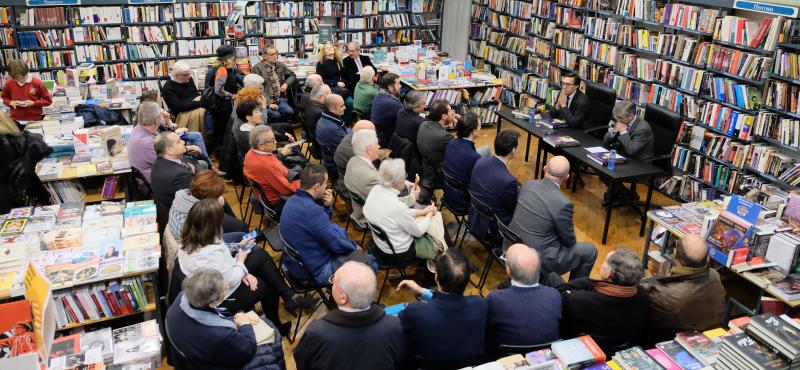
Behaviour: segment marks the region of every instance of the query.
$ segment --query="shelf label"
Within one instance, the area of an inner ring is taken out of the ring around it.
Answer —
[[[170,4],[175,3],[175,0],[128,0],[128,3],[132,5],[139,5],[158,4]]]
[[[42,6],[63,5],[80,5],[80,0],[26,0],[27,6]]]
[[[787,17],[798,17],[798,7],[781,5],[745,0],[735,0],[733,8],[736,9],[748,10],[773,15]]]

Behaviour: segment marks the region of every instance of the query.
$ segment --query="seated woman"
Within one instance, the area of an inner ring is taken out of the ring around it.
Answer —
[[[316,73],[322,77],[324,83],[328,85],[332,91],[346,99],[350,94],[346,87],[345,81],[342,73],[343,63],[342,50],[329,42],[320,47],[317,57],[318,62],[316,66]]]
[[[263,123],[269,126],[279,133],[282,142],[285,141],[293,142],[295,139],[292,132],[291,124],[287,122],[283,122],[279,120],[269,119],[269,106],[268,101],[264,95],[264,89],[263,85],[264,79],[259,75],[251,73],[244,77],[244,86],[237,95],[234,104],[234,111],[233,113],[234,123],[237,123],[237,118],[235,112],[236,103],[247,101],[256,101],[262,112],[263,119]]]
[[[182,292],[168,310],[166,317],[166,330],[173,347],[177,350],[172,357],[174,369],[236,369],[249,368],[248,364],[256,358],[261,365],[261,360],[265,361],[264,365],[283,367],[283,353],[280,338],[277,334],[272,342],[258,347],[253,325],[261,319],[256,316],[239,313],[230,318],[219,314],[218,307],[225,299],[228,284],[220,272],[210,268],[200,268],[194,274],[183,281]]]
[[[203,199],[194,204],[187,215],[181,234],[181,249],[178,253],[177,262],[182,273],[190,278],[201,267],[212,267],[221,272],[228,283],[228,288],[225,293],[226,300],[219,305],[231,313],[251,310],[256,302],[260,302],[267,318],[278,325],[280,332],[284,335],[290,330],[291,322],[281,323],[278,314],[279,297],[284,297],[287,310],[313,307],[317,300],[294,295],[293,291],[286,286],[273,261],[264,250],[254,247],[248,251],[242,249],[255,239],[245,239],[238,243],[227,244],[221,238],[223,211],[216,199]]]
[[[393,251],[382,241],[375,238],[375,242],[379,250],[371,252],[377,253],[379,257],[394,259],[398,262],[407,262],[418,256],[425,259],[433,260],[439,252],[435,238],[427,233],[434,217],[438,217],[441,223],[441,216],[435,206],[431,205],[419,210],[411,208],[398,197],[401,191],[406,190],[406,180],[405,165],[403,159],[388,159],[382,162],[378,171],[378,185],[374,186],[367,197],[363,210],[364,215],[368,222],[382,228],[386,233],[394,249],[395,256],[391,257]]]
[[[577,279],[564,283],[556,273],[550,273],[545,284],[553,286],[561,292],[563,305],[563,313],[560,329],[562,338],[570,338],[589,334],[606,353],[613,352],[622,346],[638,342],[644,330],[649,304],[648,296],[639,283],[643,276],[641,257],[626,247],[621,247],[608,254],[600,270],[601,280],[591,280],[587,277]]]

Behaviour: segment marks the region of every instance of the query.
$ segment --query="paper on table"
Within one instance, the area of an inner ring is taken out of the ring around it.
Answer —
[[[588,152],[593,153],[601,153],[609,151],[605,148],[601,146],[597,146],[595,147],[589,147],[585,148]]]

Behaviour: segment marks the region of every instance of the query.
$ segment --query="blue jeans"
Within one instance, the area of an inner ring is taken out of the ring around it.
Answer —
[[[186,145],[195,145],[199,147],[203,156],[207,159],[208,158],[208,154],[204,140],[202,134],[198,132],[188,131],[180,137],[184,140]]]
[[[294,116],[294,111],[285,98],[280,98],[278,101],[278,110],[267,109],[267,113],[270,120],[281,120],[285,121]]]

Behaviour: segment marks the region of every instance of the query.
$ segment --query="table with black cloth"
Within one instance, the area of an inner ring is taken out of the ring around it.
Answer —
[[[631,181],[646,182],[649,187],[641,220],[640,236],[643,235],[646,222],[646,215],[651,203],[654,177],[663,173],[660,169],[646,162],[630,158],[623,164],[619,164],[612,170],[592,160],[587,156],[589,152],[585,148],[590,147],[603,146],[602,140],[583,131],[569,128],[551,129],[543,125],[537,125],[525,119],[516,118],[510,109],[505,107],[497,111],[497,132],[500,133],[502,121],[506,121],[520,128],[527,133],[527,139],[525,161],[528,161],[531,137],[536,136],[538,140],[534,177],[541,178],[547,154],[562,155],[568,158],[571,163],[578,163],[592,169],[600,176],[609,181],[609,191],[613,193],[622,183]],[[580,142],[579,146],[556,148],[544,142],[543,137],[550,134],[567,135]],[[602,243],[606,244],[611,215],[613,208],[607,206],[602,239]],[[577,167],[573,167],[570,171],[576,171]],[[573,193],[575,188],[573,182]]]

